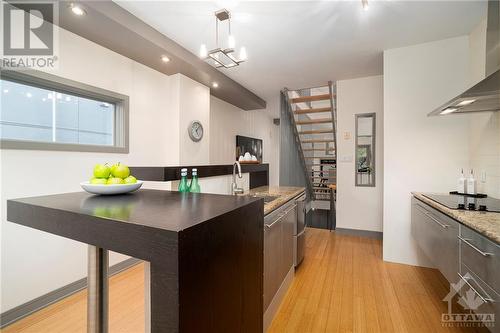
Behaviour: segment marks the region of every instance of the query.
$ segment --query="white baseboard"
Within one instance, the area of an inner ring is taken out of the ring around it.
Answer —
[[[15,307],[0,314],[0,329],[15,322],[47,306],[65,298],[87,287],[87,278],[83,278],[70,284],[57,289],[30,301]],[[129,258],[114,265],[109,268],[109,277],[131,267],[141,262],[141,260],[134,258]]]

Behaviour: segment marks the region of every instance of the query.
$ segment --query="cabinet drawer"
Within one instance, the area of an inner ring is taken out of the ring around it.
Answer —
[[[282,241],[283,225],[279,216],[271,224],[267,224],[264,228],[264,284],[263,288],[264,294],[264,310],[267,310],[268,307],[279,288],[281,284],[282,277],[279,268],[281,264],[282,248]]]
[[[439,269],[449,282],[455,282],[459,268],[458,226],[457,222],[417,199],[412,198],[412,234],[418,245],[435,266]]]
[[[477,314],[494,314],[494,318],[500,318],[500,295],[493,290],[471,271],[466,265],[462,264],[461,267],[461,274],[458,275],[458,281],[462,280],[463,285],[459,292],[461,296],[474,302],[477,301],[478,309],[471,309]],[[490,331],[497,332],[498,328],[495,324],[495,327],[489,327]],[[463,300],[466,306],[465,309],[470,310],[466,307],[474,307],[473,304],[468,304]],[[467,298],[466,292],[469,292],[472,291],[473,298],[470,294]]]
[[[500,247],[480,234],[465,226],[461,225],[460,228],[460,246],[461,262],[467,266],[471,271],[492,288],[495,292],[500,293]]]

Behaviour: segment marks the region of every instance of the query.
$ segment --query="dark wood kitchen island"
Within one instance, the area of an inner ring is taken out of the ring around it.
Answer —
[[[87,319],[89,332],[107,332],[107,285],[108,249],[147,261],[146,305],[147,315],[146,332],[262,332],[263,280],[263,200],[255,198],[206,194],[185,194],[169,191],[141,190],[135,193],[113,196],[95,196],[82,192],[9,200],[7,204],[7,220],[12,222],[89,244],[88,309]]]

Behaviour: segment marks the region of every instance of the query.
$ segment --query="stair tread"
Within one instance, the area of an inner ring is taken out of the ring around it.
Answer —
[[[325,100],[329,100],[330,98],[330,94],[322,94],[320,95],[306,96],[298,97],[291,99],[291,103],[298,103],[316,101]]]
[[[324,149],[314,148],[305,148],[307,149],[302,149],[302,151],[326,151],[324,150],[332,151],[335,149],[333,148],[327,148],[329,149],[325,148]]]
[[[315,119],[307,120],[295,121],[296,125],[301,125],[316,124],[332,123],[332,118],[321,118],[319,119]]]
[[[315,108],[303,109],[295,110],[294,113],[298,115],[303,114],[318,113],[331,112],[331,107],[323,107],[319,108]]]
[[[304,156],[305,159],[330,159],[335,158],[335,156]]]
[[[306,163],[306,166],[335,166],[335,163]]]
[[[321,143],[334,142],[336,141],[332,138],[333,139],[317,139],[305,140],[301,140],[301,143]]]
[[[335,175],[328,175],[320,176],[314,175],[310,175],[309,178],[312,179],[316,179],[329,180],[333,180],[337,178]]]
[[[323,130],[315,130],[299,131],[298,134],[319,134],[328,133],[332,133],[333,129],[327,129]]]

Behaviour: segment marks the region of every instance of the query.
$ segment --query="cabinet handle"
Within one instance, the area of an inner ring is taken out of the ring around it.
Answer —
[[[297,207],[297,204],[295,204],[284,213],[282,214],[284,215],[288,214],[288,213]]]
[[[472,278],[464,276],[463,276],[459,273],[457,273],[462,280],[468,285],[470,289],[474,291],[474,292],[483,302],[484,303],[494,303],[495,301],[488,295],[485,297],[478,292],[471,284],[468,280]]]
[[[285,216],[298,205],[296,204],[295,203],[292,207],[283,213],[274,221],[270,224],[265,224],[266,227],[270,229],[275,224]]]
[[[269,229],[273,227],[273,225],[274,225],[283,218],[286,214],[284,213],[282,214],[274,221],[270,224],[265,224],[266,228],[270,228]]]
[[[421,208],[416,208],[429,218],[440,226],[444,229],[448,228],[450,226],[442,223],[426,211],[425,209]],[[419,205],[418,207],[420,207]]]
[[[482,255],[482,256],[486,257],[491,256],[493,256],[493,253],[485,252],[476,247],[475,245],[470,242],[472,240],[470,239],[466,239],[459,235],[458,238],[466,244]]]

